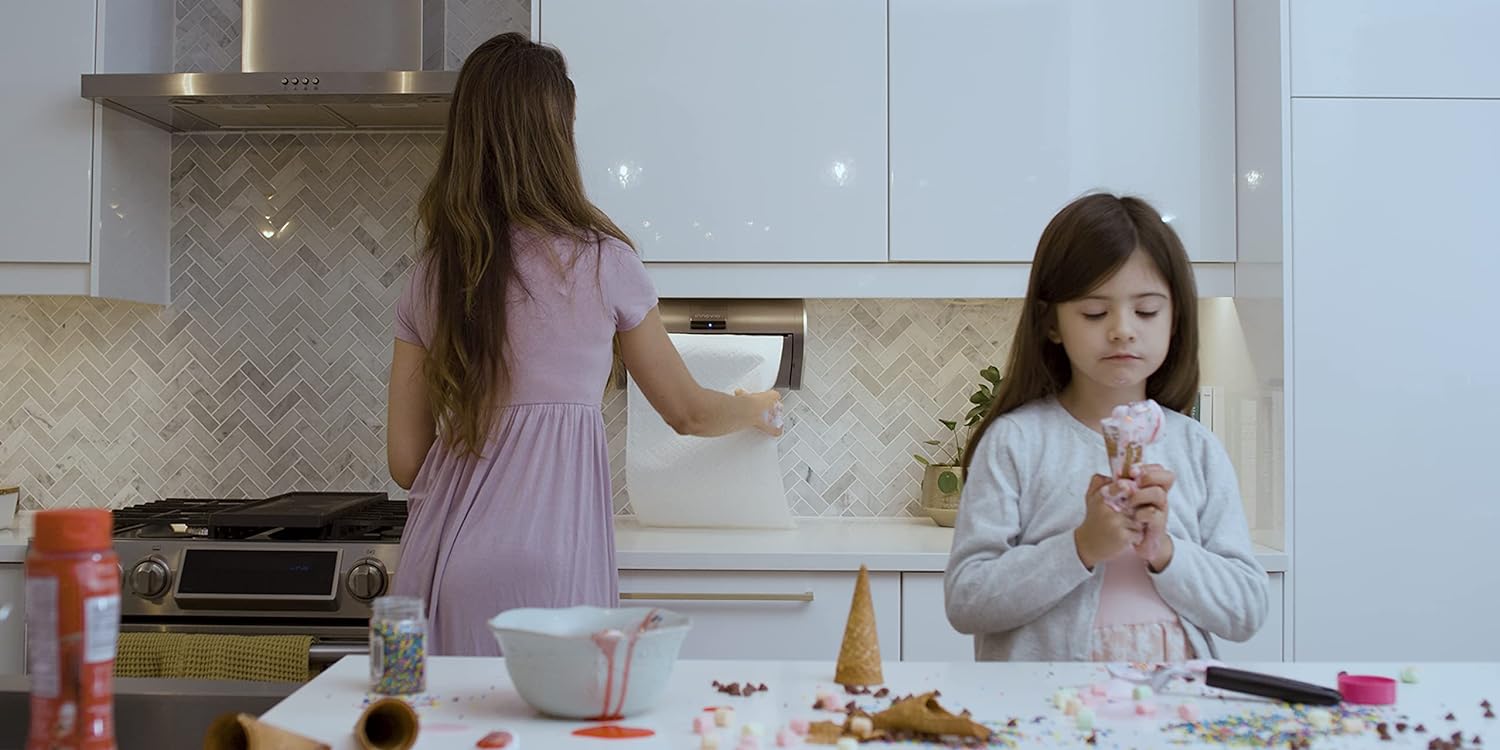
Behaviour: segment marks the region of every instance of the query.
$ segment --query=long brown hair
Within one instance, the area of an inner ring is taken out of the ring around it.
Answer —
[[[442,153],[417,207],[419,227],[426,232],[422,250],[433,308],[434,329],[424,364],[427,393],[440,435],[449,447],[475,456],[481,454],[497,410],[507,402],[510,379],[506,300],[513,285],[525,292],[513,255],[512,229],[521,228],[598,243],[608,236],[630,244],[626,234],[587,199],[577,161],[574,137],[575,92],[561,52],[513,32],[493,37],[478,47],[462,65],[451,101]]]
[[[988,414],[971,434],[964,460],[966,469],[985,430],[998,418],[1034,400],[1061,392],[1072,379],[1072,367],[1062,344],[1052,341],[1048,334],[1055,329],[1057,305],[1082,298],[1116,273],[1137,249],[1146,253],[1169,287],[1172,300],[1172,337],[1164,363],[1146,381],[1146,395],[1166,408],[1186,412],[1194,401],[1199,382],[1197,300],[1196,286],[1189,259],[1178,235],[1146,201],[1136,198],[1094,193],[1071,202],[1050,221],[1040,238],[1030,274],[1027,295],[1007,361],[1006,372]]]

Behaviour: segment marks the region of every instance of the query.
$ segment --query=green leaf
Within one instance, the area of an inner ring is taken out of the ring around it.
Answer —
[[[971,415],[966,419],[965,423],[965,427],[971,427],[981,421],[983,417],[979,415]]]
[[[919,454],[911,454],[916,461],[925,466],[929,466],[930,462],[927,458]]]
[[[981,404],[985,401],[982,392],[976,392],[969,397],[970,403],[977,404]]]
[[[988,406],[976,406],[970,410],[966,416],[966,419],[982,418],[988,410]]]
[[[981,371],[981,376],[994,385],[999,385],[1002,379],[997,367],[991,366]]]
[[[957,422],[950,420],[939,420],[945,427],[951,431],[956,430],[957,426]]]
[[[959,487],[959,483],[957,475],[951,471],[945,471],[940,473],[938,480],[938,489],[945,494],[952,494],[958,491]]]
[[[922,443],[930,446],[938,446],[942,444],[942,442],[937,440],[927,440]]]

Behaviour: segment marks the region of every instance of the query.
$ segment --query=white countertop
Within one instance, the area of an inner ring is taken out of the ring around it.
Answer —
[[[623,570],[746,570],[853,571],[863,563],[873,572],[943,572],[952,545],[953,529],[936,526],[929,518],[802,518],[793,530],[688,529],[643,527],[631,518],[616,521],[617,566]],[[1285,572],[1287,565],[1286,553],[1255,544],[1256,556],[1268,572]]]
[[[664,692],[650,712],[623,720],[621,725],[654,730],[655,737],[610,743],[572,736],[572,730],[598,724],[540,718],[515,693],[501,659],[440,657],[428,660],[428,693],[410,699],[422,722],[415,749],[473,747],[480,736],[501,729],[515,734],[519,750],[599,748],[615,744],[635,750],[700,747],[690,725],[706,706],[733,706],[734,726],[720,732],[720,748],[736,748],[743,723],[757,722],[766,730],[760,748],[776,748],[775,733],[792,719],[842,720],[842,715],[811,711],[818,689],[836,689],[842,701],[851,699],[831,683],[833,664],[813,661],[679,661]],[[1195,742],[1174,713],[1181,703],[1192,702],[1206,721],[1242,719],[1267,730],[1287,720],[1307,732],[1308,723],[1286,705],[1177,680],[1152,699],[1157,716],[1137,717],[1128,699],[1097,710],[1097,745],[1086,745],[1088,734],[1049,702],[1059,687],[1087,687],[1108,677],[1101,665],[1089,663],[935,663],[891,662],[882,667],[893,696],[939,689],[941,705],[955,713],[965,709],[1000,735],[993,747],[1051,747],[1104,748],[1148,747],[1223,748],[1227,745]],[[1421,682],[1398,685],[1398,703],[1392,707],[1335,707],[1335,717],[1346,711],[1368,722],[1358,735],[1341,726],[1314,737],[1313,747],[1324,749],[1366,747],[1421,748],[1432,738],[1463,731],[1467,747],[1475,733],[1488,740],[1483,745],[1500,744],[1500,721],[1481,718],[1480,700],[1497,700],[1500,664],[1433,663],[1416,666]],[[370,696],[367,658],[347,657],[261,716],[262,720],[328,743],[337,750],[355,749],[351,730]],[[1234,665],[1327,686],[1335,686],[1338,670],[1395,677],[1404,665],[1299,663]],[[748,698],[726,696],[711,688],[713,680],[764,682],[770,690]],[[866,710],[882,710],[890,701],[863,696],[854,699]],[[1396,721],[1427,725],[1425,734],[1394,729]],[[1379,741],[1373,723],[1387,722],[1392,741]]]
[[[952,541],[953,529],[938,526],[926,518],[803,518],[793,530],[686,529],[643,527],[631,518],[616,521],[617,567],[626,570],[745,570],[854,571],[863,563],[874,572],[941,572],[945,568]],[[21,530],[0,529],[0,563],[23,563],[28,540]],[[1256,544],[1257,557],[1268,572],[1284,572],[1288,566],[1286,553]]]

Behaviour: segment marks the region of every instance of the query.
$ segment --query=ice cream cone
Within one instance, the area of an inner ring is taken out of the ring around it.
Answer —
[[[361,715],[355,725],[355,738],[362,750],[408,750],[415,744],[419,730],[419,719],[414,709],[402,700],[391,698],[383,698],[370,704]]]
[[[927,735],[970,737],[987,740],[991,732],[988,728],[963,716],[953,714],[942,707],[937,701],[935,691],[895,701],[889,708],[872,716],[876,729],[891,733],[902,732],[914,732]]]
[[[861,686],[878,685],[884,683],[873,604],[870,592],[867,568],[862,565],[858,575],[836,669],[835,682],[847,686]]]
[[[204,739],[204,750],[329,750],[331,746],[263,722],[248,713],[223,714],[211,724]]]

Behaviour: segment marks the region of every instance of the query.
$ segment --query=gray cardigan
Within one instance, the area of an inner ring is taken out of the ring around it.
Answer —
[[[976,447],[964,487],[944,583],[947,618],[957,631],[975,635],[976,657],[981,660],[1086,660],[1090,658],[1092,626],[1099,598],[1103,564],[1090,573],[1079,560],[1072,531],[1085,519],[1084,495],[1092,474],[1109,474],[1103,438],[1069,414],[1053,396],[1030,403],[994,421]],[[1162,438],[1146,450],[1146,462],[1161,464],[1177,476],[1168,498],[1168,532],[1174,544],[1174,558],[1164,571],[1151,577],[1160,595],[1182,620],[1190,642],[1200,657],[1217,656],[1213,636],[1241,642],[1253,636],[1266,618],[1268,577],[1254,556],[1233,468],[1217,438],[1196,420],[1169,410]]]

